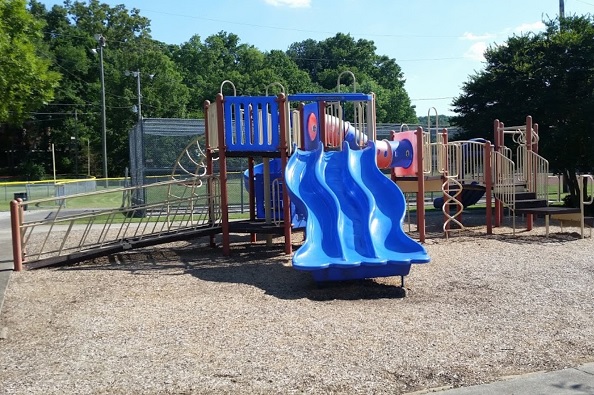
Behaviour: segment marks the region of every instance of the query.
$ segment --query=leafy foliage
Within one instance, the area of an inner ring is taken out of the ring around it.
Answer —
[[[233,94],[230,85],[221,86],[226,79],[233,82],[239,95],[279,94],[281,84],[286,93],[336,91],[338,75],[347,70],[352,71],[357,77],[356,91],[376,92],[378,122],[416,122],[414,109],[405,90],[403,74],[393,58],[377,54],[373,41],[353,39],[350,35],[340,33],[321,42],[310,40],[292,44],[287,51],[275,50],[264,52],[253,46],[242,42],[236,34],[221,31],[204,39],[196,35],[181,45],[170,45],[151,39],[150,20],[140,14],[138,9],[128,9],[123,5],[110,6],[97,0],[81,1],[65,1],[48,9],[37,0],[30,0],[28,10],[23,0],[0,0],[1,13],[0,30],[9,34],[0,34],[0,51],[10,54],[0,58],[3,74],[8,74],[12,80],[0,79],[0,89],[15,95],[0,105],[0,121],[13,114],[13,126],[0,129],[0,141],[7,150],[28,154],[6,157],[1,165],[23,175],[25,167],[18,165],[22,162],[35,162],[49,174],[51,170],[51,145],[55,147],[58,172],[87,171],[80,164],[91,162],[90,174],[101,175],[103,159],[102,151],[103,135],[99,52],[103,55],[106,108],[106,140],[108,156],[108,175],[123,175],[129,159],[128,132],[138,120],[138,103],[143,117],[202,117],[204,100],[213,100],[222,88],[225,95]],[[340,89],[344,91],[353,89],[350,74],[343,74]],[[6,52],[11,39],[17,44],[12,53]],[[106,46],[99,48],[98,36],[104,37]],[[32,117],[28,113],[38,110]]]
[[[526,115],[531,115],[539,125],[540,135],[539,152],[550,161],[551,170],[565,174],[570,182],[570,191],[575,195],[577,188],[576,172],[591,171],[594,166],[594,87],[594,18],[590,16],[574,16],[558,20],[548,21],[546,30],[541,33],[510,37],[504,45],[489,48],[485,54],[487,63],[485,70],[474,75],[462,86],[463,93],[454,100],[455,112],[459,115],[450,120],[455,124],[462,127],[474,137],[491,138],[491,126],[494,119],[500,119],[511,125],[523,124]]]
[[[9,122],[13,124],[18,124],[28,117],[30,111],[33,111],[52,100],[59,78],[59,74],[49,70],[51,60],[48,56],[47,49],[41,42],[43,21],[36,19],[26,10],[26,4],[24,0],[0,0],[0,98],[0,122]]]
[[[342,72],[349,70],[356,75],[358,86],[364,93],[376,92],[377,100],[376,106],[377,112],[376,116],[378,122],[417,122],[415,107],[411,105],[410,99],[404,88],[405,82],[401,68],[396,64],[395,60],[375,53],[376,47],[372,41],[362,39],[356,40],[347,34],[339,33],[332,37],[320,42],[310,39],[291,44],[287,52],[301,70],[305,70],[311,77],[314,84],[318,84],[325,91],[335,91]],[[345,87],[353,84],[352,78],[347,73],[339,82],[345,85],[341,90],[346,91]]]

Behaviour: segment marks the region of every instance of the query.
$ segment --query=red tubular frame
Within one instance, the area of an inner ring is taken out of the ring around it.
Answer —
[[[287,128],[286,116],[289,116],[286,113],[286,96],[281,92],[277,97],[280,123],[280,144],[279,148],[281,156],[281,164],[284,180],[284,177],[288,161],[288,148],[286,138]],[[285,180],[282,187],[283,193],[283,214],[284,222],[283,220],[285,239],[285,254],[292,254],[292,244],[291,239],[292,229],[290,207],[290,203],[288,191]]]
[[[219,93],[216,98],[216,103],[219,143],[219,160],[220,180],[221,202],[222,227],[223,249],[223,256],[230,256],[229,212],[228,205],[227,182],[226,153],[226,146],[224,128],[224,110],[223,106],[224,100],[223,95]]]
[[[207,169],[207,174],[211,177],[213,174],[213,149],[211,145],[209,133],[210,127],[208,117],[208,113],[211,103],[207,99],[204,103],[205,125],[205,143],[206,147]],[[212,248],[216,247],[215,236],[210,234],[209,239],[209,243]],[[208,182],[207,187],[208,194],[211,198],[213,193],[212,186],[212,180]],[[209,220],[212,221],[213,215],[212,211],[209,209]]]

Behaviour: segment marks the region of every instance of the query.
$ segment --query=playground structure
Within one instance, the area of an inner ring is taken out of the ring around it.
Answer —
[[[292,254],[291,234],[295,228],[306,226],[306,241],[294,257],[294,267],[313,272],[315,280],[334,280],[407,274],[411,264],[429,262],[424,249],[404,234],[401,226],[406,207],[402,192],[417,193],[417,226],[420,242],[425,241],[425,192],[443,193],[444,233],[448,236],[454,223],[463,231],[461,193],[467,188],[484,188],[487,208],[495,204],[495,226],[500,226],[503,209],[529,216],[528,227],[532,228],[531,215],[543,215],[548,218],[579,224],[584,228],[583,201],[580,209],[549,208],[546,193],[548,162],[538,155],[538,129],[529,116],[524,126],[508,128],[495,121],[495,146],[487,141],[448,141],[447,129],[443,129],[432,142],[429,132],[420,127],[412,131],[393,132],[390,140],[375,140],[375,96],[357,93],[309,94],[285,95],[284,88],[277,96],[237,97],[232,82],[224,81],[214,103],[205,102],[205,146],[203,151],[196,137],[178,156],[170,181],[27,202],[31,205],[50,208],[25,215],[22,201],[11,202],[14,264],[19,271],[25,261],[29,268],[74,262],[138,247],[209,235],[211,245],[215,246],[215,235],[222,235],[223,255],[231,254],[230,233],[250,234],[253,242],[259,234],[284,236],[284,253]],[[249,190],[249,220],[230,220],[227,158],[247,157],[246,183]],[[122,195],[121,205],[112,208],[74,211],[64,209],[76,199],[111,193]],[[320,207],[306,195],[305,182],[313,182],[312,186],[328,205]],[[488,208],[486,217],[487,233],[492,233],[492,217]],[[233,87],[234,96],[222,96],[224,85]],[[392,182],[378,171],[378,167],[390,169]],[[149,202],[138,197],[146,196],[150,188],[150,196],[163,196]],[[506,137],[518,146],[515,151],[505,145]],[[50,237],[61,237],[60,244],[50,243]],[[345,114],[355,121],[345,122]],[[298,104],[298,109],[291,109],[291,103]]]
[[[377,171],[375,145],[367,149],[368,144],[377,143],[379,157],[389,166],[398,160],[405,164],[411,161],[411,147],[393,142],[375,142],[374,95],[341,93],[337,94],[314,94],[250,97],[224,96],[220,93],[213,104],[205,102],[205,150],[191,142],[179,156],[170,181],[108,191],[122,194],[122,205],[116,208],[89,210],[83,213],[64,210],[63,202],[78,199],[79,195],[66,196],[58,202],[50,199],[27,202],[35,207],[58,204],[58,208],[45,211],[42,219],[27,222],[20,201],[12,201],[13,253],[17,271],[25,261],[28,268],[72,262],[132,248],[192,237],[209,235],[213,246],[215,234],[221,234],[223,255],[230,255],[230,233],[250,234],[253,242],[257,234],[285,236],[285,253],[292,253],[291,235],[292,229],[291,217],[289,195],[283,177],[270,178],[270,159],[279,159],[284,170],[294,149],[304,148],[306,133],[310,136],[317,130],[316,142],[326,144],[331,151],[339,151],[343,146],[343,140],[374,155],[366,154],[366,159]],[[250,214],[248,220],[229,220],[227,177],[227,158],[248,157],[248,186],[250,190]],[[422,258],[405,257],[406,251],[383,258],[367,256],[365,262],[352,262],[353,253],[342,258],[342,263],[354,266],[371,263],[377,266],[399,263],[398,270],[376,271],[377,275],[407,275],[412,261],[428,262],[424,249],[406,236],[400,227],[405,208],[401,203],[402,212],[391,220],[386,235],[398,233],[399,237],[408,240],[422,254]],[[265,218],[260,220],[256,215],[254,171],[256,157],[262,160]],[[331,280],[377,276],[366,270],[350,270],[348,275],[341,269],[315,279]],[[146,196],[148,188],[164,188],[168,191],[160,202],[149,202],[138,197]],[[343,120],[343,111],[351,111],[355,119],[353,125]],[[47,241],[56,234],[63,238],[58,247]],[[291,112],[289,106],[291,100],[296,103],[308,102]],[[226,80],[221,86],[221,91],[226,84],[234,85]],[[359,197],[371,196],[368,192]],[[34,215],[27,212],[28,219]],[[320,122],[311,122],[319,117]]]
[[[443,129],[433,141],[429,133],[420,127],[415,131],[393,132],[393,140],[414,139],[417,153],[415,166],[408,169],[393,168],[392,179],[405,193],[415,193],[417,197],[417,224],[420,242],[425,241],[425,205],[423,199],[427,192],[437,192],[444,195],[439,204],[444,216],[443,229],[446,238],[451,232],[466,230],[462,218],[463,208],[476,202],[484,194],[487,234],[492,234],[492,226],[501,227],[504,209],[510,212],[514,234],[516,228],[515,215],[526,215],[526,230],[532,230],[534,215],[544,216],[548,233],[549,220],[554,219],[579,226],[582,238],[584,234],[584,205],[590,202],[580,201],[580,208],[550,207],[548,197],[548,184],[549,168],[548,161],[538,154],[538,125],[533,123],[531,116],[527,116],[525,125],[507,127],[498,120],[494,121],[494,145],[483,139],[474,139],[466,141],[448,141],[447,129]],[[588,174],[580,178],[592,178]]]

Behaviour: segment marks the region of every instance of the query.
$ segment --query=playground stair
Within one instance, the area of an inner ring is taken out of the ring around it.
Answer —
[[[536,193],[532,192],[515,192],[515,209],[516,213],[522,210],[529,210],[535,208],[540,208],[549,206],[547,200],[537,198]]]
[[[547,237],[549,232],[549,220],[556,220],[560,222],[561,227],[566,226],[576,226],[581,228],[581,235],[583,238],[583,227],[589,227],[591,237],[591,230],[594,225],[594,217],[584,216],[582,209],[578,208],[555,206],[549,206],[547,201],[543,199],[538,199],[534,193],[528,192],[516,192],[515,214],[525,215],[530,214],[536,215],[545,218],[546,224],[546,231]]]

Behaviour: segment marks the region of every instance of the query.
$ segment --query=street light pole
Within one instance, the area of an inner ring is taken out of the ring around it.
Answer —
[[[137,71],[133,73],[137,80],[137,90],[138,112],[137,110],[138,120],[139,126],[142,127],[142,120],[141,99],[141,86],[140,71]]]
[[[103,155],[103,172],[105,180],[105,184],[106,188],[108,185],[107,156],[107,148],[106,125],[106,111],[105,88],[104,72],[103,61],[103,49],[106,44],[106,40],[104,36],[100,35],[95,35],[99,43],[100,69],[101,90],[102,108],[102,133]]]
[[[140,187],[144,184],[144,161],[143,142],[144,138],[143,133],[142,107],[141,84],[141,74],[140,69],[136,71],[125,71],[125,76],[132,76],[136,78],[137,86],[137,103],[136,107],[137,115],[137,126],[134,132],[133,145],[131,148],[131,155],[134,155],[135,160],[134,173],[132,177],[135,186]],[[143,204],[146,200],[146,191],[143,189],[137,188],[134,193],[133,200],[135,204]]]

